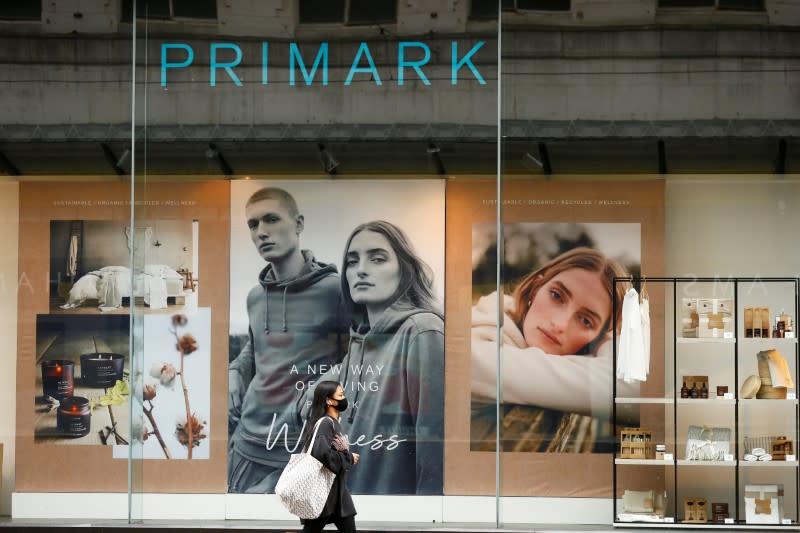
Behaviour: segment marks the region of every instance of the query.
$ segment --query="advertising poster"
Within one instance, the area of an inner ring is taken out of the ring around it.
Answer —
[[[226,416],[224,402],[211,403],[212,389],[224,390],[226,361],[224,355],[227,337],[228,261],[218,259],[228,248],[229,184],[217,182],[148,183],[146,194],[136,200],[136,222],[131,224],[130,184],[23,183],[20,187],[20,258],[18,322],[16,489],[23,492],[126,492],[128,488],[128,448],[143,439],[142,490],[150,492],[224,492],[226,467],[225,436],[211,431]],[[130,420],[130,408],[135,401],[150,416]],[[141,374],[134,370],[133,357],[141,357],[145,364]],[[130,350],[132,336],[138,338],[134,355]],[[138,313],[132,330],[130,313]],[[162,461],[167,458],[199,461]]]
[[[615,430],[611,422],[614,389],[612,316],[616,299],[617,323],[628,283],[614,283],[614,278],[661,274],[663,267],[663,182],[628,184],[588,181],[509,182],[504,185],[502,212],[503,227],[502,294],[497,293],[496,274],[498,252],[496,191],[494,182],[455,182],[448,185],[448,383],[448,442],[446,452],[447,494],[494,494],[494,455],[499,443],[502,454],[501,488],[503,495],[596,497],[609,495]],[[633,384],[617,383],[619,396],[656,395],[663,386],[663,350],[651,354],[651,374],[646,382]],[[625,425],[637,426],[651,422],[647,412],[625,411]],[[500,398],[498,419],[498,305],[502,306]],[[471,477],[464,476],[466,461],[476,467]],[[652,339],[663,338],[663,331],[656,327]],[[664,308],[655,305],[653,322]],[[657,288],[651,298],[663,303]]]
[[[211,312],[210,308],[200,308],[193,313],[181,314],[149,314],[144,317],[144,367],[146,374],[144,381],[144,431],[146,435],[143,448],[143,458],[148,459],[209,459],[211,443],[216,436],[211,427],[209,417],[211,402],[210,380]],[[187,410],[190,414],[190,424],[185,424]]]
[[[638,274],[641,268],[641,229],[638,223],[510,223],[503,227],[505,246],[504,276],[509,288],[503,296],[503,353],[505,368],[503,373],[501,450],[508,452],[612,453],[614,444],[609,411],[612,383],[607,370],[613,357],[611,328],[613,303],[608,294],[612,289],[620,311],[626,285],[614,286],[614,278]],[[470,449],[474,451],[494,451],[496,447],[497,417],[495,402],[497,349],[496,332],[498,295],[492,284],[495,278],[497,249],[496,224],[476,222],[473,226],[473,308],[471,344],[472,358],[470,436]],[[637,388],[625,396],[639,395]]]
[[[196,307],[200,286],[190,275],[198,269],[195,247],[198,240],[199,224],[189,220],[143,220],[138,222],[132,233],[129,221],[101,220],[52,220],[50,224],[50,269],[57,281],[56,292],[51,299],[50,314],[128,314],[130,306],[130,297],[139,298],[145,312],[182,312]],[[133,262],[143,270],[135,274],[131,287],[130,265],[131,259],[129,241],[136,243]]]
[[[34,387],[35,395],[34,433],[35,443],[70,445],[127,445],[130,441],[130,416],[129,391],[130,361],[129,353],[130,321],[128,315],[116,314],[104,316],[40,314],[36,322],[37,368]]]
[[[349,472],[348,486],[356,494],[442,494],[444,370],[444,183],[439,181],[245,181],[233,183],[231,194],[231,275],[229,397],[229,493],[271,493],[291,453],[302,450],[301,436],[316,383],[334,381],[341,383],[349,403],[340,420],[352,450],[362,458]]]

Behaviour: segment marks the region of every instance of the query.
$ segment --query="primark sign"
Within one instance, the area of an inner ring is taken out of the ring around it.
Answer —
[[[353,57],[344,80],[338,83],[348,86],[352,84],[356,75],[362,75],[379,87],[385,83],[380,72],[394,71],[390,77],[393,83],[401,86],[410,81],[419,80],[426,86],[432,85],[426,70],[430,70],[431,50],[427,43],[416,41],[398,41],[396,53],[396,63],[391,66],[378,66],[367,42],[361,42]],[[303,54],[296,42],[280,43],[288,48],[288,65],[280,68],[288,70],[288,82],[290,86],[303,85],[329,85],[329,42],[322,42],[315,52]],[[244,84],[237,70],[243,59],[242,47],[234,43],[221,42],[209,44],[208,84],[213,88],[219,83],[232,83],[240,87]],[[449,84],[458,85],[459,81],[474,80],[485,86],[486,81],[473,61],[473,57],[484,45],[486,41],[479,41],[471,46],[460,46],[458,41],[450,41]],[[191,67],[194,61],[195,51],[190,44],[182,42],[161,44],[161,67],[160,82],[162,87],[168,87],[170,73]],[[260,84],[268,86],[273,68],[270,64],[270,42],[261,42],[260,58]]]

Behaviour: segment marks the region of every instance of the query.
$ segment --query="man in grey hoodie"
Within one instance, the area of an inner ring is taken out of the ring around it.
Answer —
[[[258,284],[250,290],[247,299],[249,325],[248,342],[229,366],[229,447],[228,476],[229,492],[271,493],[291,453],[299,450],[302,444],[299,440],[302,428],[299,422],[298,403],[306,387],[333,364],[341,361],[346,340],[340,309],[340,282],[335,266],[317,262],[309,250],[300,250],[299,237],[304,228],[304,218],[291,194],[279,188],[264,188],[255,192],[248,200],[245,211],[251,238],[261,256],[268,263],[259,275]]]

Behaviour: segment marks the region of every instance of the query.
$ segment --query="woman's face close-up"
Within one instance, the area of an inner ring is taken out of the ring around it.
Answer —
[[[530,347],[537,347],[549,354],[558,355],[574,355],[599,336],[611,313],[611,302],[610,297],[603,284],[599,273],[577,268],[573,268],[558,274],[543,284],[532,298],[530,307],[525,316],[522,327],[526,344]]]
[[[400,281],[400,267],[397,256],[387,238],[380,233],[364,230],[355,235],[351,241],[346,256],[345,264],[346,276],[351,298],[356,304],[371,306],[391,305],[391,301],[398,289]]]

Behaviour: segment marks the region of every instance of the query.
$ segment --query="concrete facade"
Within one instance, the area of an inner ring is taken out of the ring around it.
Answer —
[[[225,127],[229,139],[317,139],[324,125],[359,125],[358,138],[385,140],[399,135],[390,128],[407,125],[410,138],[445,137],[492,140],[497,125],[497,21],[470,21],[467,1],[400,2],[396,26],[304,26],[297,23],[297,2],[286,0],[220,0],[217,21],[153,21],[137,33],[137,123],[155,128],[156,139],[171,140],[204,136],[192,128]],[[561,138],[617,135],[634,137],[695,135],[704,136],[796,136],[800,128],[800,36],[800,6],[796,2],[767,0],[765,13],[657,9],[655,0],[622,1],[574,0],[571,12],[513,12],[504,14],[502,46],[502,119],[527,135]],[[0,139],[16,140],[124,139],[129,136],[131,85],[131,24],[120,23],[120,0],[45,2],[41,22],[0,22],[0,81],[4,96],[0,103]],[[288,43],[301,41],[304,59],[310,65],[321,41],[330,42],[330,84],[288,85]],[[427,86],[411,73],[402,87],[397,84],[397,48],[401,40],[422,41],[431,48],[431,61],[424,69],[432,84]],[[243,49],[242,63],[235,70],[243,83],[238,87],[220,70],[218,86],[209,86],[209,51],[211,43],[232,43]],[[192,67],[170,71],[168,87],[159,87],[161,43],[184,42],[196,52]],[[455,40],[463,54],[478,41],[486,41],[473,60],[488,83],[480,85],[466,68],[459,70],[459,85],[450,84],[450,45]],[[343,84],[361,41],[367,42],[384,84],[380,86],[361,73],[349,87]],[[269,41],[269,85],[262,85],[262,42]]]

